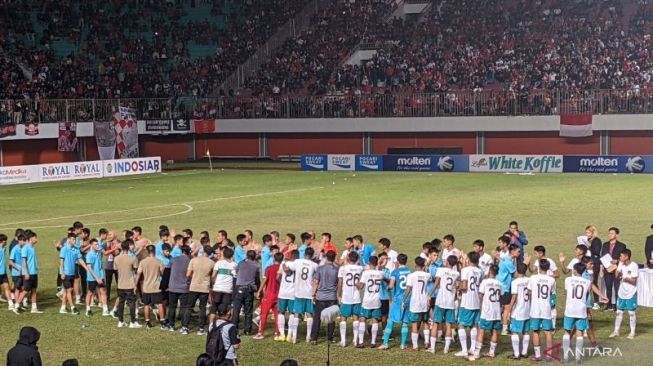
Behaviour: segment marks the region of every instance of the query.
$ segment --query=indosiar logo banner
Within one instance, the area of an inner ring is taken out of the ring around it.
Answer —
[[[107,161],[103,161],[104,167],[104,176],[108,177],[130,175],[156,173],[161,172],[161,157],[151,157],[149,158],[119,159]]]
[[[355,155],[351,154],[340,154],[338,155],[328,155],[327,164],[327,170],[332,171],[353,171],[355,168]]]
[[[653,173],[653,156],[564,156],[564,172],[597,173]]]
[[[356,171],[383,171],[383,155],[356,155],[355,168]]]
[[[301,160],[301,170],[306,171],[322,171],[327,170],[327,155],[302,155]]]
[[[540,173],[563,172],[563,157],[560,155],[469,155],[469,172],[501,172],[524,173]]]

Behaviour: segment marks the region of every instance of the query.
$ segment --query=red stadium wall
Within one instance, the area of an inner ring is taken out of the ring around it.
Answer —
[[[612,131],[610,134],[610,154],[619,155],[629,155],[633,154],[640,155],[653,155],[653,131]]]
[[[2,147],[2,153],[3,165],[7,166],[18,165],[44,164],[62,162],[72,162],[77,161],[77,153],[73,152],[58,152],[58,139],[40,139],[36,140],[9,140],[1,141]]]
[[[162,160],[179,160],[184,161],[192,158],[192,135],[181,135],[162,137],[151,135],[141,135],[139,138],[139,142],[140,156],[161,156]]]
[[[209,135],[196,135],[195,150],[195,154],[197,158],[204,156],[209,148],[211,156],[218,156],[243,157],[254,157],[259,156],[259,136],[256,134],[213,134]]]
[[[387,154],[389,148],[440,148],[461,147],[464,154],[472,154],[476,153],[476,133],[375,133],[371,135],[372,141],[371,153],[376,154]]]
[[[549,154],[572,155],[600,155],[600,133],[595,131],[593,137],[581,138],[566,138],[560,137],[558,132],[489,132],[485,134],[485,154]]]
[[[323,154],[329,153],[336,154],[363,154],[363,134],[359,133],[320,133],[318,134],[268,134],[268,155],[275,158],[281,155]]]

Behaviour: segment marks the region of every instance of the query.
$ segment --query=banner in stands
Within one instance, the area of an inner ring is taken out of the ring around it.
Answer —
[[[71,152],[76,151],[78,142],[78,140],[76,136],[77,124],[76,122],[59,122],[58,145],[58,151],[65,152]]]
[[[39,133],[39,125],[37,120],[37,116],[35,113],[31,112],[31,113],[26,114],[26,116],[24,124],[25,132],[25,136],[37,136]]]
[[[351,171],[355,170],[355,154],[341,154],[339,155],[328,155],[327,162],[327,170],[332,171]]]
[[[177,119],[173,120],[173,131],[178,131],[183,132],[190,131],[190,121],[186,119]]]
[[[563,172],[563,157],[560,155],[469,155],[469,172],[500,172],[523,173],[540,173]]]
[[[148,132],[157,132],[161,133],[165,132],[169,132],[171,131],[171,127],[172,121],[170,120],[145,120],[145,130]]]
[[[303,155],[301,158],[301,169],[304,171],[322,171],[327,170],[327,155]]]
[[[135,158],[139,156],[138,137],[138,130],[135,118],[135,111],[133,108],[125,107],[119,107],[119,111],[114,114],[113,121],[116,137],[116,141],[118,149],[118,156],[121,158]]]
[[[22,166],[0,167],[0,185],[20,184],[29,183],[53,181],[61,181],[79,179],[95,178],[157,173],[162,171],[161,157],[150,157],[144,158],[96,161],[32,165]]]
[[[383,171],[383,155],[355,155],[355,171]]]
[[[653,156],[565,156],[563,172],[599,173],[653,173]]]
[[[0,167],[0,185],[18,184],[29,183],[33,182],[38,181],[38,166],[34,165],[30,165],[26,166],[20,166]]]
[[[149,158],[121,159],[117,160],[104,161],[104,177],[120,176],[138,174],[156,173],[161,172],[161,157],[151,157]]]
[[[12,113],[2,108],[0,111],[0,138],[16,135],[16,121],[12,117]]]
[[[116,139],[115,130],[110,122],[94,122],[94,134],[96,139],[96,143],[98,148],[98,153],[101,160],[109,160],[114,159],[115,155],[116,145]]]
[[[69,180],[91,178],[101,178],[103,174],[102,164],[101,161],[91,161],[89,162],[63,163],[53,164],[43,164],[38,166],[39,181],[54,181]]]

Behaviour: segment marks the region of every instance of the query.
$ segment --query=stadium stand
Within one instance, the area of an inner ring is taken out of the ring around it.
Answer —
[[[398,0],[337,0],[313,16],[310,27],[285,41],[238,90],[223,90],[223,82],[258,50],[274,32],[313,0],[126,1],[0,1],[0,18],[7,28],[0,36],[0,99],[7,99],[6,108],[23,99],[21,107],[38,109],[39,115],[57,119],[67,108],[49,100],[93,98],[107,100],[132,98],[142,117],[261,118],[557,114],[565,112],[633,113],[652,112],[651,94],[653,70],[651,34],[653,7],[650,0],[487,0],[433,0],[426,11],[401,18],[394,17]],[[110,108],[94,103],[77,101],[71,118],[102,118]],[[346,61],[359,49],[375,51],[374,57],[352,64]]]

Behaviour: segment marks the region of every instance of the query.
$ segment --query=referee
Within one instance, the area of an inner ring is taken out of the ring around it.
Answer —
[[[313,294],[314,294],[315,308],[313,316],[313,321],[311,334],[312,334],[311,344],[316,345],[321,324],[321,314],[324,309],[337,304],[338,267],[334,263],[337,254],[333,251],[327,251],[326,256],[327,262],[317,268],[314,275]],[[327,337],[329,342],[333,342],[333,338],[335,327],[335,322],[330,322],[327,327],[328,332]]]

